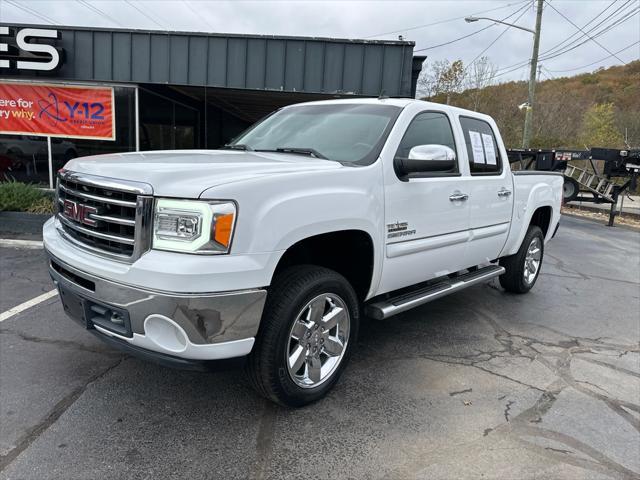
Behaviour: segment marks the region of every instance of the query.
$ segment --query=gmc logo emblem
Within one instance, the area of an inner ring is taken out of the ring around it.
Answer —
[[[97,208],[90,206],[78,203],[77,202],[65,199],[63,205],[63,212],[66,217],[80,223],[90,226],[97,226],[97,221],[89,217],[89,215],[98,212]]]

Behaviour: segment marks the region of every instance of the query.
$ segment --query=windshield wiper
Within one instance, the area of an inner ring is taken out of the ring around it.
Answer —
[[[225,144],[223,148],[226,149],[238,150],[247,151],[253,151],[253,149],[247,145],[243,144]]]
[[[270,150],[272,151],[284,153],[289,153],[300,154],[310,156],[315,158],[328,160],[329,159],[316,150],[312,148],[294,147],[279,147],[274,150]]]

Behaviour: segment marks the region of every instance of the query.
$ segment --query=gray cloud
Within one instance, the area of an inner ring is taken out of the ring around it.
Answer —
[[[9,23],[43,23],[42,19],[16,8],[15,4],[22,5],[50,19],[53,24],[148,29],[159,29],[159,24],[174,30],[219,32],[226,33],[362,38],[399,29],[398,33],[374,37],[378,39],[396,39],[398,34],[416,42],[416,50],[443,43],[487,26],[488,22],[466,23],[461,19],[428,27],[409,30],[403,29],[499,7],[504,7],[485,15],[502,19],[525,4],[516,0],[353,1],[206,1],[202,0],[162,1],[157,0],[133,1],[137,9],[123,0],[88,0],[89,4],[102,11],[116,23],[75,0],[0,0],[0,20]],[[621,63],[614,56],[586,68],[564,73],[552,73],[582,66],[610,55],[604,48],[591,41],[568,53],[542,62],[548,75],[569,75]],[[618,8],[638,8],[640,0],[620,0],[611,5],[611,0],[553,0],[552,5],[580,27],[586,23],[608,6],[608,10],[587,29],[591,28]],[[532,35],[520,30],[509,29],[485,54],[501,68],[529,59],[531,53]],[[439,48],[417,53],[427,55],[432,60],[461,58],[466,62],[471,61],[507,27],[497,25],[467,39]],[[541,51],[547,50],[578,30],[548,5],[543,13]],[[612,53],[640,39],[640,14],[596,39]],[[532,28],[535,20],[533,2],[529,0],[529,5],[517,24]],[[617,55],[626,62],[640,58],[640,43]],[[528,74],[525,66],[500,79],[525,79]]]

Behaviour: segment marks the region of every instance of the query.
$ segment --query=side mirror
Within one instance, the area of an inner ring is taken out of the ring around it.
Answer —
[[[448,146],[431,144],[433,145],[419,145],[415,146],[411,149],[407,158],[397,158],[398,164],[398,168],[401,174],[406,175],[413,173],[450,173],[455,172],[457,165],[455,152]]]

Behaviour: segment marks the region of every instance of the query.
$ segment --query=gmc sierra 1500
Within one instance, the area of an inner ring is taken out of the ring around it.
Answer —
[[[44,226],[44,243],[50,259],[49,267],[67,313],[103,340],[148,359],[183,368],[200,367],[212,360],[244,357],[249,379],[261,394],[283,405],[300,406],[321,398],[339,379],[355,343],[362,314],[381,320],[461,289],[497,277],[505,290],[522,294],[532,288],[539,274],[545,243],[552,238],[559,223],[563,180],[561,174],[510,171],[505,148],[494,121],[488,116],[448,106],[407,99],[351,99],[306,103],[283,108],[250,128],[222,150],[143,152],[80,158],[69,161],[57,178],[58,213]]]

